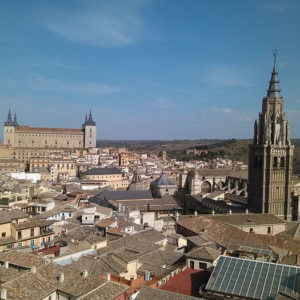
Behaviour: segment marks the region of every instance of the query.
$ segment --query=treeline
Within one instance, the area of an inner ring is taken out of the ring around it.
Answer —
[[[202,153],[196,156],[194,153],[186,154],[186,150],[174,150],[168,151],[168,158],[173,159],[182,160],[180,161],[201,160],[207,161],[209,160],[221,157],[233,160],[239,160],[247,163],[248,159],[248,146],[251,140],[242,140],[230,139],[207,145],[197,145],[193,147],[189,147],[188,150],[194,150],[192,149],[201,150],[207,150],[207,153]]]
[[[199,150],[205,150],[217,148],[221,147],[225,147],[231,144],[237,143],[237,139],[228,139],[230,140],[226,140],[219,142],[211,144],[196,145],[195,147],[190,147],[187,149],[192,150],[194,149]]]

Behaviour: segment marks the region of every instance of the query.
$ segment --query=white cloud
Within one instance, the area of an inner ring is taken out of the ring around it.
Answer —
[[[230,68],[223,66],[213,66],[205,72],[204,73],[202,77],[202,81],[210,86],[217,87],[215,88],[237,87],[246,87],[251,86],[251,83],[249,79],[247,81],[245,78],[245,71],[241,72],[241,71]]]
[[[157,109],[169,109],[176,108],[177,106],[177,104],[175,102],[168,98],[166,97],[160,96],[156,98],[150,103]]]
[[[211,107],[207,109],[215,113],[219,113],[230,114],[234,113],[234,110],[230,108],[222,107]]]
[[[99,96],[106,95],[119,92],[120,88],[112,85],[99,83],[64,83],[63,81],[55,79],[45,77],[39,74],[31,74],[28,83],[28,87],[32,90],[45,90],[58,92],[65,93],[77,93],[84,94],[88,96]]]
[[[219,122],[222,120],[225,120],[233,122],[240,122],[245,123],[253,121],[254,122],[255,117],[255,113],[253,112],[246,112],[237,110],[227,107],[217,107],[213,106],[215,107],[207,107],[203,109],[202,114],[202,118],[210,119],[214,119]]]
[[[136,1],[129,1],[111,0],[102,2],[98,1],[76,1],[69,5],[67,11],[59,11],[52,8],[48,9],[41,22],[43,26],[55,33],[71,41],[90,45],[103,47],[128,46],[136,43],[141,39],[145,32],[141,16],[141,9],[145,3],[150,2],[146,0]]]

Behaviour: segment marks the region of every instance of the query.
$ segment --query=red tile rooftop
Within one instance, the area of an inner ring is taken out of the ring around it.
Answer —
[[[188,295],[193,296],[198,296],[199,298],[199,288],[202,284],[207,282],[209,278],[210,274],[209,272],[202,270],[187,269],[182,272],[178,273],[178,274],[171,278],[165,283],[159,287],[159,289],[166,290],[172,292]]]

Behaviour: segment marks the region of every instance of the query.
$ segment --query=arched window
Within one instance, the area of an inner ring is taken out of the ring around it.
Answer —
[[[285,167],[285,158],[283,157],[281,157],[280,162],[280,167],[283,168]]]
[[[276,157],[274,157],[273,162],[273,168],[277,168],[278,166],[278,158]]]

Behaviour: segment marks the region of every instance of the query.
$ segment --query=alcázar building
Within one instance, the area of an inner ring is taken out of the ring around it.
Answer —
[[[89,115],[86,115],[85,120],[80,129],[60,128],[46,128],[18,125],[16,114],[13,119],[9,109],[7,120],[4,123],[4,145],[2,145],[3,151],[7,148],[7,151],[11,153],[10,157],[23,162],[28,163],[30,157],[44,157],[52,153],[71,153],[75,151],[81,151],[85,149],[96,147],[96,123],[93,119],[91,111],[90,111]]]

